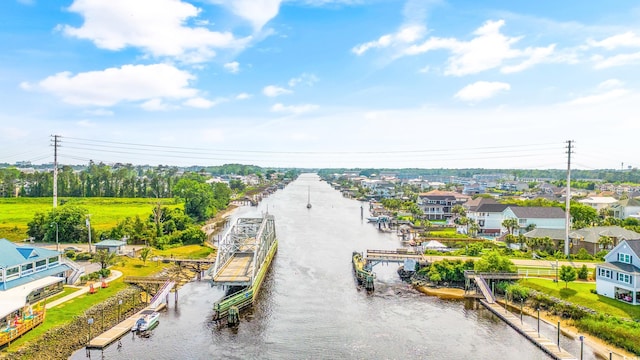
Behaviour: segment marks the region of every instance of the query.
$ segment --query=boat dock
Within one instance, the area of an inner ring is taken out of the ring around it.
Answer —
[[[526,338],[543,351],[554,359],[559,360],[577,360],[576,357],[560,347],[559,344],[540,335],[538,331],[525,324],[511,312],[507,311],[503,307],[496,303],[490,303],[485,300],[480,300],[483,306],[489,310]]]

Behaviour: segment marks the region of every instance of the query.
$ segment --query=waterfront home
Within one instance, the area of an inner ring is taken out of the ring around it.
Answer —
[[[505,204],[493,203],[488,202],[481,205],[474,210],[476,211],[469,211],[468,216],[469,218],[474,220],[480,229],[478,234],[496,235],[500,235],[504,218],[504,212],[510,205]]]
[[[468,200],[472,198],[455,192],[434,190],[426,193],[422,193],[418,195],[417,205],[419,206],[428,220],[445,220],[452,217],[451,211],[454,205],[463,204]]]
[[[619,300],[634,305],[640,305],[640,240],[624,240],[617,245],[614,249],[605,256],[605,262],[596,265],[596,289],[598,294]]]
[[[565,217],[565,213],[560,207],[528,207],[508,206],[503,212],[503,218],[505,219],[514,218],[518,220],[518,226],[519,228],[516,235],[520,233],[524,233],[528,227],[535,226],[535,228],[554,229],[564,229],[566,221]],[[506,233],[507,229],[502,228],[502,233]]]
[[[11,323],[16,317],[23,318],[27,315],[24,312],[25,307],[58,292],[62,291],[67,273],[72,269],[67,265],[63,263],[59,252],[29,245],[20,246],[6,239],[0,239],[0,328]]]

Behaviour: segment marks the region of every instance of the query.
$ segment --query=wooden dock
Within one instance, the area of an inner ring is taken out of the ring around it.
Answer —
[[[115,326],[109,329],[98,336],[90,340],[86,347],[90,349],[102,349],[106,347],[123,336],[125,334],[132,331],[130,330],[139,318],[140,318],[143,311],[149,310],[147,307],[128,318],[124,320]]]
[[[559,360],[577,360],[577,358],[565,350],[559,347],[557,343],[544,337],[539,335],[538,331],[525,324],[511,312],[505,310],[503,307],[496,303],[490,303],[485,300],[479,300],[483,305],[494,314],[500,318],[543,351],[554,359]]]

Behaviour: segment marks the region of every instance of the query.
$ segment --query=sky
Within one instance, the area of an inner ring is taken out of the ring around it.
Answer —
[[[483,168],[566,169],[570,140],[572,169],[620,169],[640,166],[638,150],[640,87],[640,2],[625,0],[610,2],[595,0],[538,1],[338,0],[6,0],[0,1],[0,163],[27,161],[37,164],[54,162],[53,135],[59,135],[58,160],[59,164],[86,164],[90,162],[188,166],[238,163],[272,167],[429,168]]]

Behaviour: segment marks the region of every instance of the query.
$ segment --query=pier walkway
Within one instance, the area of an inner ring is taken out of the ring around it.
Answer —
[[[538,331],[525,324],[517,317],[512,313],[508,311],[497,303],[490,303],[485,300],[479,300],[483,305],[495,315],[497,316],[543,351],[554,359],[559,360],[577,360],[577,358],[559,346],[559,344],[540,335]]]

